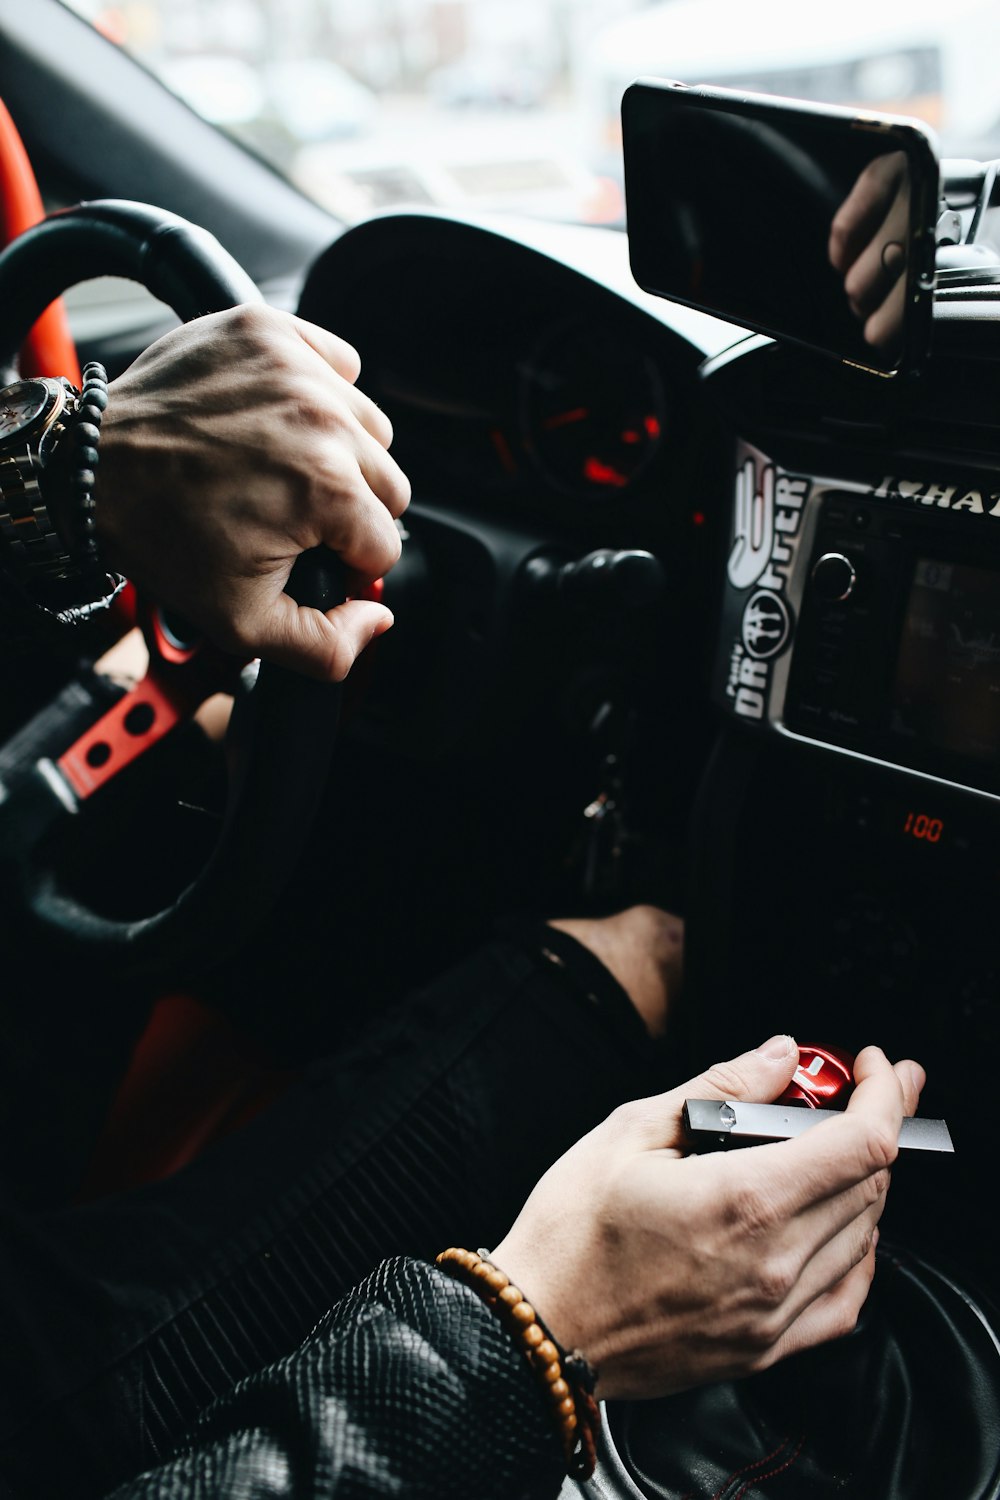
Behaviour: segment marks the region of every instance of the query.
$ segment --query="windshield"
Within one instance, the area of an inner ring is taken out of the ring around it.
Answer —
[[[75,8],[145,64],[199,113],[258,152],[313,198],[347,222],[401,203],[472,209],[506,209],[583,222],[623,222],[619,105],[626,84],[639,75],[668,77],[916,116],[938,130],[945,155],[1000,156],[1000,98],[991,61],[1000,54],[1000,9],[993,0],[841,0],[830,10],[794,0],[678,0],[397,0],[149,0],[71,0]]]

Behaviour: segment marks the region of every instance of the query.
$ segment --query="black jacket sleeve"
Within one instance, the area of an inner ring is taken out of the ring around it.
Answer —
[[[294,1353],[245,1381],[203,1413],[184,1446],[164,1466],[135,1478],[115,1492],[114,1500],[317,1500],[330,1496],[338,1500],[515,1500],[528,1496],[549,1500],[559,1493],[562,1471],[559,1442],[535,1376],[507,1332],[475,1293],[422,1262],[398,1259],[386,1262],[335,1306]]]

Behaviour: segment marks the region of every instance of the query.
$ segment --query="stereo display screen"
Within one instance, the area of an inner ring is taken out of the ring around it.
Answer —
[[[916,563],[904,617],[893,693],[891,727],[895,733],[940,750],[982,760],[1000,758],[1000,575],[994,570],[920,557]]]

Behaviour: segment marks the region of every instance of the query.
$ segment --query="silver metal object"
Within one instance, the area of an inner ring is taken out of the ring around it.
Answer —
[[[696,1150],[725,1149],[731,1145],[744,1145],[795,1138],[817,1125],[839,1116],[842,1111],[808,1108],[786,1104],[767,1104],[728,1100],[694,1100],[684,1101],[684,1124]],[[905,1117],[898,1137],[900,1149],[954,1153],[955,1148],[945,1120]]]

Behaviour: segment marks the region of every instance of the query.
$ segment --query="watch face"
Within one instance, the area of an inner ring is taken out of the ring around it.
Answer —
[[[29,429],[45,409],[49,396],[48,388],[40,381],[24,380],[0,389],[0,444]]]

